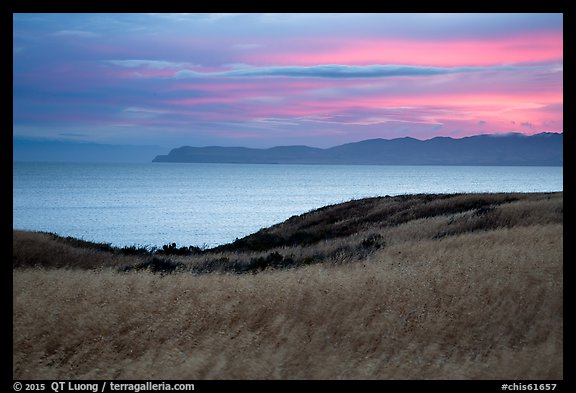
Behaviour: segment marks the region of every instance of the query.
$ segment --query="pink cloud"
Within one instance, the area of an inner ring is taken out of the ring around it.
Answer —
[[[563,57],[563,39],[561,31],[535,34],[531,33],[510,37],[501,37],[491,40],[467,39],[437,40],[379,39],[351,39],[307,38],[305,42],[293,41],[284,44],[268,45],[262,51],[242,53],[241,61],[252,64],[277,65],[307,65],[330,64],[365,65],[376,64],[394,64],[440,66],[474,66],[557,61]]]

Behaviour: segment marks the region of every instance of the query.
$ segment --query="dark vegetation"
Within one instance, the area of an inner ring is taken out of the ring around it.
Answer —
[[[163,245],[161,249],[151,249],[150,253],[162,255],[185,255],[183,256],[189,255],[200,254],[205,250],[201,248],[196,246],[189,246],[177,247],[176,243],[170,243],[172,244]]]
[[[214,272],[255,273],[268,269],[285,269],[326,262],[337,264],[353,260],[362,260],[376,251],[387,247],[387,234],[419,220],[439,220],[438,230],[419,230],[420,236],[430,239],[439,239],[468,232],[510,227],[520,224],[562,222],[562,206],[556,207],[545,216],[538,215],[529,205],[547,199],[561,197],[561,193],[515,194],[504,193],[500,194],[429,194],[390,196],[362,199],[325,207],[291,218],[284,222],[262,230],[231,243],[212,248],[203,248],[195,246],[179,246],[175,243],[167,244],[160,248],[140,246],[115,247],[107,243],[98,243],[47,233],[18,232],[14,239],[13,266],[87,267],[112,266],[122,271],[147,270],[164,274],[188,270],[196,275]],[[511,206],[516,202],[528,203],[520,213],[511,214],[500,206]]]
[[[169,259],[165,259],[156,257],[154,257],[146,261],[130,266],[125,266],[119,270],[125,272],[134,271],[138,271],[147,270],[154,273],[159,273],[166,274],[184,270],[186,266],[182,263],[173,261]]]
[[[421,194],[419,195],[404,195],[393,197],[389,196],[354,200],[341,204],[323,207],[312,212],[293,217],[281,224],[261,230],[253,234],[225,245],[214,248],[213,251],[266,251],[274,248],[300,245],[305,246],[332,239],[349,236],[372,227],[382,228],[395,226],[417,219],[445,215],[449,215],[472,210],[483,213],[487,213],[497,205],[518,200],[519,197],[508,194],[476,194],[467,198],[462,194]]]

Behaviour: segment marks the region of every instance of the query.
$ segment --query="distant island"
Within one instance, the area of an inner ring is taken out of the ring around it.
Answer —
[[[359,165],[485,165],[496,166],[500,165],[521,166],[563,166],[563,133],[552,133],[546,132],[529,136],[517,133],[500,135],[488,134],[466,137],[458,139],[447,137],[437,137],[427,140],[420,140],[409,137],[390,139],[373,139],[350,143],[324,149],[305,146],[281,146],[263,149],[240,147],[195,147],[185,146],[173,149],[168,155],[157,155],[152,162],[171,163],[240,163],[263,164],[336,164]]]

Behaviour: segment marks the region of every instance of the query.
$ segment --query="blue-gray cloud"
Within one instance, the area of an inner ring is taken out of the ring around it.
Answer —
[[[181,62],[175,62],[159,60],[152,60],[132,59],[129,60],[107,60],[103,61],[105,64],[127,68],[138,68],[159,69],[176,68],[191,67],[195,67],[189,63]]]
[[[54,13],[32,14],[14,14],[13,19],[15,28],[32,29],[36,32],[73,31],[91,31],[103,36],[116,35],[124,36],[132,32],[141,35],[172,32],[181,36],[187,35],[228,37],[253,39],[253,37],[308,37],[315,34],[328,34],[333,37],[344,36],[362,37],[379,36],[400,37],[414,39],[470,38],[474,37],[485,38],[517,35],[527,31],[563,31],[563,13],[516,13],[409,13],[405,14],[397,13],[329,13],[259,14],[255,13],[235,14],[164,13],[158,14],[133,13],[113,14],[108,13],[94,14],[88,13],[75,15]]]
[[[60,133],[57,135],[68,137],[84,137],[89,136],[89,134],[83,133],[63,132],[65,133]]]
[[[93,38],[102,36],[100,34],[89,31],[77,30],[61,30],[54,33],[53,34],[54,36],[69,37],[80,37]]]
[[[331,64],[327,65],[305,66],[286,66],[252,67],[248,66],[245,68],[216,72],[198,72],[187,69],[176,72],[174,76],[176,78],[221,77],[256,77],[273,76],[296,77],[339,78],[378,78],[404,76],[427,76],[445,74],[464,73],[490,71],[516,71],[520,69],[525,69],[526,67],[505,66],[483,67],[441,67],[419,66],[397,65],[378,65],[356,66]]]

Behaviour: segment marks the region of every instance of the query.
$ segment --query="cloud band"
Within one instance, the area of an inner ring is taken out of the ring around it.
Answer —
[[[356,66],[332,64],[328,65],[304,66],[289,66],[249,67],[225,71],[211,72],[199,72],[186,69],[175,73],[175,78],[220,77],[261,77],[272,76],[295,77],[336,78],[379,78],[405,76],[427,76],[445,74],[464,73],[490,71],[514,71],[524,67],[505,66],[483,67],[439,67],[419,66],[397,65],[376,65]]]

